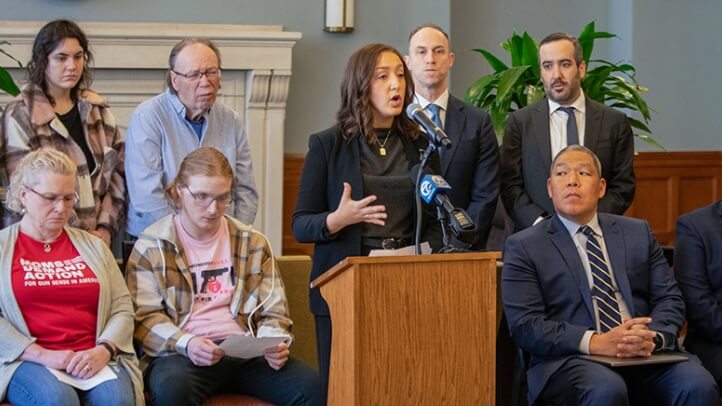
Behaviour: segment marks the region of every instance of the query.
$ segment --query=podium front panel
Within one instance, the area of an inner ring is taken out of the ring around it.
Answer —
[[[489,405],[495,402],[496,271],[497,253],[475,253],[471,254],[433,255],[416,257],[354,258],[345,261],[334,277],[321,286],[322,293],[329,303],[333,328],[329,397],[330,405],[469,404]]]

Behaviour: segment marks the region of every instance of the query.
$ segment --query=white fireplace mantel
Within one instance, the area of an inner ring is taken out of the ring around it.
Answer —
[[[292,48],[301,37],[301,33],[283,31],[283,26],[196,24],[78,22],[88,36],[94,56],[93,88],[108,100],[119,124],[125,128],[132,111],[138,103],[163,91],[164,78],[168,68],[168,57],[171,47],[185,37],[207,37],[214,41],[221,51],[223,74],[220,101],[236,110],[244,119],[251,149],[260,202],[255,226],[267,235],[273,247],[280,252],[282,244],[282,205],[284,125],[286,104],[291,74]],[[32,43],[36,34],[45,22],[23,21],[0,21],[0,40],[6,40],[12,44],[3,48],[25,64],[30,59]],[[13,62],[0,54],[0,65],[12,68]],[[15,79],[22,79],[23,75],[19,69],[9,69]],[[9,98],[0,96],[0,104],[5,104]]]

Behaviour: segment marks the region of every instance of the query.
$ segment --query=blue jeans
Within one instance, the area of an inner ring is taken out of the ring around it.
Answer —
[[[134,406],[135,402],[134,395],[134,389],[130,377],[124,369],[118,365],[109,366],[117,375],[118,379],[106,381],[87,391],[80,390],[61,382],[43,366],[32,362],[26,361],[21,363],[14,373],[8,385],[6,398],[13,406],[34,405],[62,405],[66,406],[85,405],[105,405]]]
[[[269,367],[265,359],[260,357],[245,360],[225,356],[215,365],[203,367],[195,366],[187,357],[180,355],[171,355],[153,359],[145,372],[146,391],[150,391],[153,405],[160,406],[200,405],[214,394],[242,394],[252,396],[277,405],[304,405],[315,406],[321,404],[319,379],[315,370],[298,360],[290,358],[284,367],[277,371]]]

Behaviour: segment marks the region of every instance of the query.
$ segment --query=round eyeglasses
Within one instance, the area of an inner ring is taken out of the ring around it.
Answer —
[[[215,196],[210,195],[205,193],[195,193],[186,186],[184,187],[190,194],[194,199],[194,203],[199,207],[206,208],[211,205],[215,201],[220,206],[224,206],[229,204],[232,200],[232,196],[230,192]]]

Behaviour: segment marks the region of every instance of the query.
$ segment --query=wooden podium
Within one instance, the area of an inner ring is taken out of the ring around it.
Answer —
[[[489,405],[495,404],[496,280],[496,260],[500,258],[499,252],[442,254],[396,257],[349,257],[313,281],[311,287],[319,287],[324,298],[329,304],[333,330],[329,382],[329,405]]]

